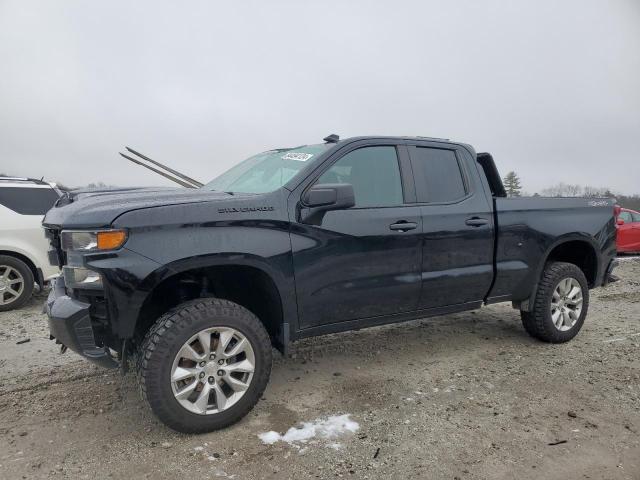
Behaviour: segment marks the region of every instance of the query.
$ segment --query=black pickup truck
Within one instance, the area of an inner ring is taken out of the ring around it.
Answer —
[[[465,144],[424,137],[361,137],[342,140],[330,135],[324,143],[265,151],[239,164],[199,189],[135,189],[66,194],[48,213],[43,223],[51,245],[48,258],[63,270],[46,303],[52,339],[94,362],[107,367],[125,366],[135,358],[142,392],[156,415],[171,428],[184,432],[203,432],[225,427],[245,416],[261,396],[271,375],[272,345],[285,353],[290,342],[300,338],[474,309],[497,302],[511,302],[520,312],[525,331],[544,342],[567,342],[579,332],[587,314],[590,290],[613,279],[616,234],[613,199],[507,198],[492,157]]]

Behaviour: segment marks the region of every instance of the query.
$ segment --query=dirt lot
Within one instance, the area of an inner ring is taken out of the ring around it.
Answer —
[[[567,345],[548,345],[530,339],[521,327],[518,312],[503,304],[478,311],[313,339],[295,344],[291,358],[276,357],[271,382],[259,406],[239,424],[220,432],[197,436],[178,435],[159,424],[140,400],[133,374],[122,379],[117,372],[97,369],[70,352],[61,356],[47,337],[45,317],[40,313],[43,296],[17,312],[0,314],[0,478],[150,478],[239,479],[268,478],[504,478],[533,479],[546,478],[640,479],[640,260],[624,259],[618,272],[622,281],[593,292],[589,317],[581,334]],[[328,439],[317,437],[307,442],[264,444],[257,435],[273,430],[282,434],[295,425],[345,413],[360,426],[357,431]],[[29,343],[15,344],[29,337]]]

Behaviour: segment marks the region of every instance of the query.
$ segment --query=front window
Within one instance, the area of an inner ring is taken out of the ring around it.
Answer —
[[[315,184],[351,184],[354,190],[356,207],[376,207],[397,206],[403,204],[403,194],[396,148],[392,146],[372,146],[357,149],[348,153],[339,160],[330,168],[319,177]]]
[[[297,147],[272,150],[253,156],[230,169],[202,187],[203,189],[229,192],[248,193],[265,193],[277,190],[294,177],[307,163],[333,146],[333,144],[317,144]]]

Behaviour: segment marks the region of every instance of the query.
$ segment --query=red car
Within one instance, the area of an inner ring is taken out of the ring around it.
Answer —
[[[620,253],[640,253],[640,213],[629,209],[621,208],[617,218],[617,251]]]

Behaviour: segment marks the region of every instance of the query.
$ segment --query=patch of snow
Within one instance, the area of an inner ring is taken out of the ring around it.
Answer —
[[[353,433],[359,429],[359,424],[349,418],[350,414],[331,416],[324,419],[317,419],[312,422],[304,422],[298,427],[290,427],[285,434],[281,435],[277,432],[273,431],[265,432],[258,435],[261,441],[266,444],[272,444],[278,441],[282,441],[291,444],[296,442],[305,443],[315,437],[325,439],[336,438],[349,432]]]
[[[203,451],[204,449],[204,447],[200,446],[196,446],[198,447],[194,447],[194,450],[198,452]]]
[[[214,475],[217,477],[223,477],[232,479],[235,478],[236,475],[235,474],[231,475],[227,474],[225,471],[218,469],[214,471]]]
[[[331,448],[335,450],[341,450],[343,447],[344,446],[340,443],[339,443],[335,442],[337,443],[332,443],[328,445]]]
[[[633,337],[640,336],[640,333],[634,333],[632,334],[625,336],[627,337],[623,337],[612,339],[602,341],[605,343],[611,343],[623,341],[628,339],[629,338]]]
[[[274,431],[270,431],[268,432],[262,433],[258,435],[258,436],[263,443],[268,444],[272,444],[276,442],[281,439],[281,435]]]

